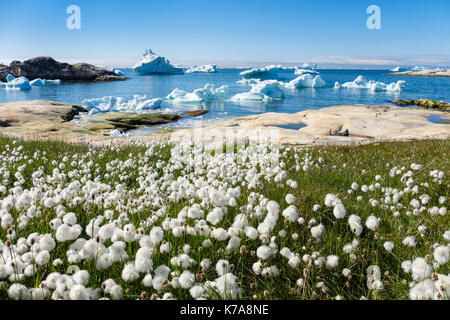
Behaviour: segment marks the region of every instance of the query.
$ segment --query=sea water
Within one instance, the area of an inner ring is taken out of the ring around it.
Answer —
[[[291,90],[285,90],[285,99],[268,103],[254,102],[247,102],[243,104],[237,104],[227,100],[214,101],[174,105],[167,101],[163,102],[161,112],[180,112],[188,110],[206,109],[210,112],[200,117],[204,123],[214,122],[231,118],[268,112],[294,113],[305,110],[340,105],[393,105],[389,102],[394,99],[418,99],[422,98],[445,101],[450,101],[450,78],[436,77],[419,77],[387,75],[388,70],[318,69],[321,77],[327,84],[325,88],[306,88]],[[235,83],[242,78],[239,74],[243,69],[218,69],[218,73],[193,73],[181,75],[153,75],[143,76],[135,74],[132,69],[121,69],[130,79],[126,81],[104,82],[64,82],[60,85],[52,85],[41,87],[35,87],[27,91],[8,91],[0,88],[0,103],[25,100],[49,100],[77,104],[82,104],[83,99],[92,99],[107,96],[122,97],[126,99],[132,99],[134,95],[145,95],[149,98],[164,98],[176,88],[191,92],[208,84],[213,84],[217,87],[228,84],[230,97],[236,94],[249,91],[251,87]],[[352,81],[359,75],[363,75],[367,79],[387,83],[395,82],[401,80],[406,81],[406,87],[401,91],[379,91],[373,92],[363,89],[346,89],[334,90],[334,82],[342,83]],[[193,120],[188,118],[175,124],[178,126],[192,126]],[[288,81],[297,77],[295,74],[283,75],[283,81]]]

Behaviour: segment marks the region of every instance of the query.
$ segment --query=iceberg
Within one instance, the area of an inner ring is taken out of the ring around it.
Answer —
[[[9,82],[13,81],[15,78],[12,74],[8,74],[6,78],[6,81]]]
[[[310,88],[320,88],[325,86],[326,84],[319,75],[312,74],[306,73],[308,74],[303,74],[287,83],[283,83],[282,86],[289,89]]]
[[[115,68],[112,68],[111,71],[115,73],[117,73],[115,74],[121,77],[124,77],[125,75],[125,73],[119,69]]]
[[[137,73],[141,75],[156,74],[182,74],[184,73],[183,69],[175,66],[171,64],[169,60],[152,52],[152,50],[148,49],[143,53],[143,60],[135,65],[133,68]]]
[[[57,85],[61,84],[61,80],[57,79],[58,80],[49,80],[38,78],[30,82],[30,85],[33,86],[37,86],[41,87],[47,85]]]
[[[10,82],[9,80],[5,85],[6,90],[28,90],[32,88],[28,79],[24,77],[18,77],[20,78],[15,78],[11,80],[11,78],[9,78]]]
[[[298,68],[296,69],[295,70],[295,75],[312,74],[319,74],[319,72],[315,71],[316,70],[302,68]]]
[[[217,88],[212,84],[207,84],[202,88],[197,89],[192,92],[188,92],[183,90],[177,89],[173,90],[166,98],[171,102],[175,104],[192,103],[200,103],[206,101],[220,100],[224,100],[228,98],[228,86],[224,85]]]
[[[193,66],[185,71],[185,73],[215,73],[217,72],[217,68],[216,65],[205,65],[201,66]]]
[[[382,82],[378,82],[371,80],[368,81],[364,76],[360,75],[354,81],[341,84],[335,84],[335,88],[359,89],[367,89],[371,91],[400,91],[406,86],[406,82],[402,80],[388,84]]]
[[[283,67],[280,65],[272,65],[264,67],[251,69],[241,72],[240,75],[245,79],[257,78],[262,79],[276,79],[278,78],[280,74],[291,74],[295,73],[296,68],[294,67]]]
[[[284,99],[284,93],[280,86],[280,82],[276,80],[264,80],[266,81],[261,81],[251,85],[251,91],[237,94],[232,97],[231,100],[236,103],[249,101],[270,102],[274,100],[280,100]]]
[[[307,69],[316,69],[317,67],[317,65],[316,64],[312,65],[310,65],[310,64],[306,62],[306,64],[305,62],[302,66],[302,68]]]
[[[402,72],[407,71],[407,69],[399,66],[397,67],[396,67],[392,69],[389,70],[392,72]]]
[[[88,110],[90,114],[102,112],[109,112],[113,111],[122,112],[139,112],[145,110],[157,109],[161,107],[163,99],[159,98],[155,98],[151,99],[147,98],[147,96],[135,95],[133,99],[127,100],[121,97],[115,98],[117,97],[107,96],[100,98],[90,99],[86,99],[82,101],[82,105]]]

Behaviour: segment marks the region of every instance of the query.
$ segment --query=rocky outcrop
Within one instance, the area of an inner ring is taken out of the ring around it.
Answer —
[[[182,115],[186,116],[195,117],[206,114],[207,112],[208,114],[208,110],[194,110],[190,111],[186,111],[181,114]]]
[[[97,77],[94,81],[99,82],[120,81],[123,81],[128,79],[127,77],[123,77],[116,75],[105,75]]]
[[[50,57],[37,57],[22,62],[18,61],[14,61],[7,67],[0,69],[0,81],[5,82],[7,74],[11,74],[16,77],[23,76],[30,80],[33,80],[38,78],[47,79],[59,79],[65,81],[94,81],[100,77],[111,76],[109,79],[119,80],[123,80],[122,77],[118,77],[114,72],[85,63],[71,64],[59,62]]]
[[[447,103],[442,101],[438,101],[427,99],[405,100],[402,99],[392,100],[391,102],[397,105],[404,106],[418,106],[422,108],[428,109],[432,109],[441,111],[448,112],[450,111],[450,103]]]
[[[437,68],[439,69],[433,69],[429,70],[427,69],[419,70],[415,70],[400,72],[387,73],[387,75],[409,76],[413,76],[432,77],[450,77],[450,69],[441,69]]]

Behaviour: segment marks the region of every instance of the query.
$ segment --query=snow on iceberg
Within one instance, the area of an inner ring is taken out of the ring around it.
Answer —
[[[133,68],[137,73],[142,75],[153,74],[182,74],[184,73],[183,69],[175,66],[171,64],[169,60],[152,52],[152,50],[148,49],[143,53],[143,60],[135,65]]]
[[[360,89],[367,89],[371,91],[400,91],[406,86],[406,82],[402,80],[388,84],[382,82],[378,82],[371,80],[368,81],[364,76],[360,75],[355,80],[351,82],[347,82],[339,85],[335,84],[335,88]]]
[[[57,79],[58,80],[49,80],[38,78],[30,82],[30,85],[33,86],[37,86],[41,87],[47,85],[57,85],[61,84],[61,80]]]
[[[280,100],[284,99],[284,93],[282,89],[279,81],[275,80],[267,80],[263,81],[260,81],[254,84],[250,84],[251,86],[251,91],[237,94],[232,97],[231,100],[236,103],[249,101],[270,102],[274,100]]]
[[[28,79],[24,77],[18,77],[20,78],[15,78],[11,80],[11,78],[9,78],[10,82],[9,80],[5,85],[6,90],[28,90],[32,88]]]
[[[166,98],[171,102],[175,104],[192,103],[200,103],[205,101],[222,100],[227,99],[228,95],[228,86],[224,85],[217,88],[212,84],[207,84],[202,88],[197,89],[192,92],[188,92],[183,90],[177,89],[173,90]]]
[[[308,74],[303,74],[287,83],[283,83],[282,86],[289,89],[310,88],[320,88],[325,86],[326,84],[319,75],[312,74],[306,73]]]
[[[215,73],[217,72],[217,68],[216,65],[213,65],[209,64],[211,65],[193,66],[185,71],[185,73]]]
[[[86,107],[90,114],[94,113],[105,112],[110,112],[114,111],[121,112],[137,112],[145,110],[153,109],[157,109],[161,107],[162,99],[160,98],[148,99],[147,96],[135,95],[133,99],[127,100],[121,97],[115,98],[117,97],[107,96],[100,98],[90,99],[86,99],[82,101],[82,105]]]
[[[290,74],[295,73],[296,68],[294,67],[283,67],[280,65],[272,65],[264,67],[251,69],[241,72],[240,75],[245,79],[257,78],[262,79],[277,79],[279,76],[279,74]]]

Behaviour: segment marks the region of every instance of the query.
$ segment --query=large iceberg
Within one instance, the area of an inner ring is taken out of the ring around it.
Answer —
[[[182,74],[184,73],[183,69],[175,66],[171,64],[169,60],[152,52],[152,50],[148,49],[143,53],[143,60],[135,65],[133,68],[137,73],[142,75],[155,74]]]
[[[38,86],[40,87],[48,85],[57,85],[61,84],[61,80],[57,79],[58,80],[50,80],[38,78],[36,79],[31,81],[30,84],[32,86]]]
[[[326,84],[319,75],[307,73],[303,74],[287,83],[283,83],[282,86],[289,89],[312,88],[320,88],[325,86]]]
[[[185,73],[215,73],[217,72],[217,68],[216,65],[213,65],[209,64],[211,65],[193,66],[185,71]]]
[[[197,89],[192,92],[188,92],[183,90],[177,89],[173,90],[166,98],[171,102],[175,104],[192,103],[200,103],[206,101],[220,100],[224,100],[228,98],[228,86],[224,85],[217,88],[212,84],[207,84],[202,88]]]
[[[237,94],[232,97],[231,100],[236,103],[250,101],[266,102],[270,102],[274,100],[280,100],[284,99],[284,93],[280,86],[280,82],[276,80],[267,80],[263,81],[260,81],[251,85],[251,91]]]
[[[162,103],[163,99],[159,98],[155,98],[151,99],[147,98],[147,96],[135,95],[133,99],[127,100],[121,97],[115,98],[117,97],[107,96],[100,98],[90,99],[86,99],[82,101],[82,105],[85,106],[89,113],[110,112],[114,111],[121,112],[139,112],[141,111],[160,108]]]
[[[280,75],[281,74],[293,74],[297,68],[293,67],[284,67],[280,65],[270,65],[265,67],[252,69],[241,72],[240,75],[245,79],[257,78],[262,79],[277,79]]]
[[[382,82],[378,82],[371,80],[367,80],[364,76],[360,75],[354,81],[350,82],[346,82],[342,84],[335,83],[335,89],[345,88],[350,89],[367,89],[371,91],[400,91],[406,86],[406,82],[402,80],[388,84]]]

